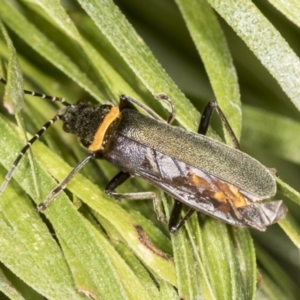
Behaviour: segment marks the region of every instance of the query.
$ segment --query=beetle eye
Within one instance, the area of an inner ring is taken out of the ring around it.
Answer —
[[[64,123],[63,126],[63,130],[68,133],[70,133],[71,129],[70,131],[70,127],[68,123]]]

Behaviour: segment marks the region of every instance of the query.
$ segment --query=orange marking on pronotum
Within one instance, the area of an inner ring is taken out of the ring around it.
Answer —
[[[104,137],[108,128],[112,123],[114,121],[120,116],[120,113],[119,108],[114,106],[115,107],[112,107],[110,111],[105,117],[103,121],[99,127],[94,137],[94,139],[90,146],[87,148],[91,151],[96,151],[101,149]]]

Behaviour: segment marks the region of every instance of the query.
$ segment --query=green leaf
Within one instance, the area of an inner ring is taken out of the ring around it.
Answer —
[[[294,243],[297,247],[299,250],[300,248],[300,228],[296,221],[295,221],[291,215],[292,214],[288,214],[285,219],[281,220],[279,223],[280,226]]]
[[[176,0],[181,11],[191,35],[204,64],[219,105],[225,114],[237,137],[239,137],[241,132],[241,107],[239,91],[236,72],[232,60],[224,35],[213,10],[209,5],[206,0],[198,1],[192,1]],[[231,142],[230,138],[226,135],[228,144]]]
[[[177,118],[185,127],[191,128],[195,128],[193,121],[198,115],[194,108],[161,67],[148,48],[139,37],[117,7],[109,0],[80,0],[78,1],[95,23],[100,30],[120,54],[124,60],[140,80],[145,87],[154,95],[164,92],[171,98],[178,109]]]
[[[270,274],[272,274],[273,280],[277,283],[278,287],[280,287],[278,290],[283,292],[284,296],[285,294],[286,299],[296,299],[299,294],[299,287],[295,286],[295,285],[286,275],[285,277],[285,272],[270,255],[257,245],[256,244],[257,255],[261,262],[265,270]]]
[[[179,296],[177,294],[175,290],[171,285],[166,282],[160,282],[160,299],[163,300],[179,300]]]
[[[247,146],[254,145],[259,149],[264,148],[266,153],[271,153],[271,154],[286,160],[300,165],[300,154],[298,150],[300,147],[300,140],[299,136],[300,128],[300,122],[294,120],[290,118],[264,110],[248,106],[244,106],[244,112],[243,129],[245,138],[242,142],[246,144]],[[260,126],[263,119],[264,126]]]
[[[6,295],[10,299],[23,300],[25,299],[6,277],[2,270],[0,270],[0,289],[2,293]]]
[[[72,21],[58,1],[53,0],[49,1],[38,1],[37,3],[46,13],[61,29],[66,34],[80,46],[86,55],[86,57],[91,63],[100,82],[103,89],[106,89],[106,91],[112,99],[116,98],[116,95],[125,90],[128,90],[128,93],[135,95],[134,91],[114,69],[109,64],[106,60],[88,41],[81,37],[80,33],[75,26]]]
[[[60,249],[53,239],[48,230],[32,206],[18,187],[9,185],[0,202],[2,219],[0,223],[1,229],[1,243],[0,260],[8,267],[28,284],[49,299],[68,298],[79,299],[79,296],[73,289],[72,279]],[[5,178],[1,176],[1,182]],[[31,266],[30,268],[23,266]]]
[[[77,82],[90,93],[96,98],[101,94],[100,90],[95,86],[70,58],[59,49],[57,45],[52,41],[48,39],[46,35],[31,23],[19,12],[11,5],[4,0],[0,0],[0,14],[3,21],[13,30],[20,36],[34,49],[46,58],[52,63],[59,69],[66,73],[71,78]]]
[[[267,299],[265,300],[269,300],[286,299],[287,298],[285,293],[278,287],[266,272],[261,272],[261,274],[259,274],[260,279],[258,292],[255,299],[260,300]]]
[[[5,93],[4,105],[9,112],[9,113],[14,114],[18,113],[22,108],[24,104],[23,95],[23,81],[20,66],[17,59],[17,55],[15,49],[11,40],[2,22],[0,20],[0,27],[7,44],[9,53],[8,66],[8,75]],[[16,76],[16,80],[12,79]]]
[[[298,1],[296,0],[269,0],[270,3],[275,7],[290,20],[299,27],[300,27],[300,21],[299,17],[300,11],[300,5]]]
[[[277,81],[283,90],[289,97],[298,110],[300,110],[300,60],[284,39],[267,18],[265,18],[252,1],[237,0],[225,1],[207,0],[211,5],[227,22],[247,45],[251,50]]]

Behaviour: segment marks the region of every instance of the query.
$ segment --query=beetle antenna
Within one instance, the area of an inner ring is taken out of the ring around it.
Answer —
[[[27,151],[32,145],[35,141],[39,139],[44,132],[53,124],[57,121],[61,119],[64,113],[64,111],[60,112],[54,117],[44,124],[40,130],[31,138],[21,150],[19,154],[13,163],[13,164],[11,168],[8,172],[6,176],[4,181],[0,187],[0,195],[2,194],[6,187],[8,183],[11,179],[14,172],[20,161]],[[24,93],[27,94],[37,97],[49,100],[55,102],[60,102],[62,105],[66,106],[70,106],[71,104],[67,102],[64,98],[51,96],[44,94],[32,91],[26,90],[24,90]],[[0,77],[0,82],[6,86],[7,82],[4,78]]]
[[[61,119],[63,115],[61,113],[59,114],[58,114],[43,125],[43,127],[30,139],[22,149],[17,157],[13,163],[12,167],[10,169],[5,177],[5,179],[0,188],[0,195],[2,194],[6,187],[8,183],[11,179],[14,172],[20,161],[27,151],[32,145],[35,141],[39,139],[44,132],[53,124],[57,121]]]
[[[63,105],[66,106],[70,106],[71,104],[67,102],[64,98],[52,96],[37,92],[26,90],[24,88],[24,93],[29,95],[45,99],[49,100],[53,102],[59,102]],[[7,82],[4,78],[0,77],[0,82],[5,85],[7,84]]]

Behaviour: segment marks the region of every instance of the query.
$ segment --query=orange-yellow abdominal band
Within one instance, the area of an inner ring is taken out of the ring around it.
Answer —
[[[94,139],[90,146],[87,148],[91,151],[97,151],[101,149],[104,137],[108,128],[114,120],[115,120],[119,117],[120,113],[119,108],[114,106],[113,106],[110,111],[105,117],[103,121],[99,127],[94,137]]]

